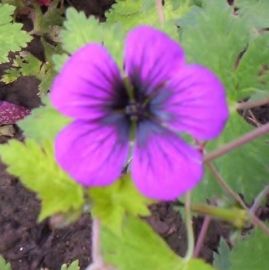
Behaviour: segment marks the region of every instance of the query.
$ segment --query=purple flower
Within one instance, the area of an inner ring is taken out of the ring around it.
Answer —
[[[72,55],[56,78],[52,87],[51,100],[56,109],[68,117],[72,117],[74,121],[59,134],[56,140],[55,147],[56,158],[61,167],[65,170],[78,182],[87,187],[109,185],[119,178],[127,161],[128,157],[132,156],[130,171],[134,182],[138,189],[147,197],[164,200],[174,199],[196,186],[203,174],[202,155],[199,151],[185,142],[178,134],[185,132],[200,140],[207,140],[215,138],[221,133],[228,116],[228,112],[224,89],[221,83],[213,73],[204,67],[197,65],[189,65],[185,63],[184,53],[180,45],[160,31],[147,26],[140,26],[129,32],[125,41],[124,60],[124,76],[120,71],[116,64],[104,46],[93,43],[84,46]]]

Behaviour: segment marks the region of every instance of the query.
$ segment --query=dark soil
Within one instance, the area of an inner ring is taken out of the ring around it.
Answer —
[[[0,252],[8,262],[12,264],[12,269],[19,270],[34,270],[43,268],[47,268],[51,270],[58,270],[64,262],[68,264],[79,258],[80,265],[82,270],[91,262],[90,254],[91,224],[91,219],[89,215],[84,215],[74,224],[61,229],[51,229],[48,219],[41,223],[36,222],[40,207],[40,202],[36,199],[35,194],[25,189],[21,184],[18,179],[6,173],[4,165],[0,163]],[[152,216],[147,219],[149,223],[167,242],[172,249],[177,253],[183,256],[186,251],[186,236],[185,227],[179,213],[175,211],[173,203],[162,203],[152,207]],[[213,250],[217,249],[221,229],[218,223],[214,222],[210,225],[200,256],[209,262],[212,262]],[[194,220],[196,236],[198,235],[202,224],[202,218],[199,218]]]
[[[40,208],[40,204],[35,195],[35,194],[25,189],[17,178],[6,173],[4,165],[0,162],[0,254],[12,265],[12,269],[19,270],[34,270],[44,268],[52,270],[56,270],[60,269],[63,263],[69,263],[79,258],[81,270],[85,269],[91,262],[90,253],[91,223],[91,219],[89,215],[84,215],[74,224],[61,229],[52,229],[49,225],[48,219],[41,223],[36,223]],[[184,255],[186,251],[186,236],[185,227],[180,216],[179,212],[174,210],[174,203],[162,203],[152,207],[152,216],[147,219],[152,226],[167,242],[172,249],[180,255]],[[7,85],[0,83],[0,101],[4,100],[32,109],[40,105],[40,101],[37,90],[39,82],[35,77],[22,77],[15,82]],[[209,262],[212,262],[213,252],[217,250],[219,237],[227,232],[216,222],[211,222],[200,255],[204,259]],[[112,0],[94,1],[70,0],[69,2],[80,10],[84,10],[87,15],[92,14],[104,19],[104,11],[108,9],[114,1]],[[29,45],[27,49],[34,55],[43,60],[43,50],[39,39],[37,36]],[[198,237],[203,222],[203,218],[196,218],[194,222],[195,233]],[[27,18],[20,18],[25,24],[26,30],[31,30],[31,25]],[[22,132],[15,126],[17,131],[15,135],[16,139],[23,140]],[[8,64],[0,65],[0,75],[1,77]],[[9,139],[8,137],[0,136],[0,143],[6,143]],[[268,120],[268,107],[265,112],[267,122]]]

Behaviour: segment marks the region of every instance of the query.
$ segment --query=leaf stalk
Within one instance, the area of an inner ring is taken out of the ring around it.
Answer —
[[[255,139],[269,132],[269,123],[268,123],[264,125],[251,131],[236,139],[228,143],[213,151],[209,153],[204,155],[203,162],[207,163],[231,151]]]
[[[191,206],[191,193],[190,191],[186,193],[185,198],[185,211],[186,221],[185,223],[187,231],[188,247],[184,260],[188,261],[189,260],[193,257],[194,247],[194,237],[192,221]]]

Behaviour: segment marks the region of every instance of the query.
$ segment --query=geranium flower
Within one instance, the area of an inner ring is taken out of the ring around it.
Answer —
[[[75,120],[57,136],[55,146],[56,159],[62,168],[66,171],[78,182],[87,187],[109,185],[119,178],[127,161],[128,157],[132,156],[130,171],[133,180],[140,192],[148,197],[163,200],[169,200],[174,199],[196,186],[203,174],[202,155],[196,148],[189,145],[180,137],[180,133],[187,133],[199,140],[207,140],[215,138],[221,133],[228,116],[228,112],[224,89],[218,78],[207,68],[197,65],[189,65],[185,63],[183,48],[164,33],[148,26],[141,26],[130,31],[126,38],[124,54],[124,76],[120,71],[116,64],[104,46],[100,44],[91,43],[81,48],[72,55],[54,81],[51,94],[51,100],[56,109],[65,115]]]

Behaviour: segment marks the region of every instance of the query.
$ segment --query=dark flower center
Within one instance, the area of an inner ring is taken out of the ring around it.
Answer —
[[[155,91],[148,91],[149,86],[150,84],[146,81],[141,81],[138,76],[132,76],[130,80],[126,77],[121,80],[116,80],[113,86],[114,90],[114,94],[111,100],[108,100],[108,104],[104,108],[107,112],[107,117],[103,118],[103,124],[114,125],[117,129],[120,140],[124,143],[128,140],[133,141],[139,137],[140,143],[144,140],[141,130],[148,130],[144,127],[150,126],[152,129],[152,125],[148,125],[149,123],[154,124],[156,130],[156,123],[159,123],[158,117],[158,113],[156,113],[156,98],[158,95],[159,90],[165,84],[162,84],[154,89]],[[142,136],[137,137],[139,133]],[[136,131],[140,130],[140,132]]]
[[[149,118],[151,114],[150,105],[150,98],[145,95],[141,90],[141,84],[133,83],[132,85],[128,79],[124,77],[123,83],[119,83],[116,88],[117,95],[113,103],[112,111],[117,112],[124,115],[126,120],[129,122],[136,121],[138,125],[138,123],[144,120]]]
[[[148,116],[149,111],[147,107],[148,107],[146,103],[143,103],[134,101],[130,101],[128,105],[125,106],[125,115],[131,119],[129,120],[137,120],[139,121],[144,119],[142,118],[146,118],[147,114]]]

